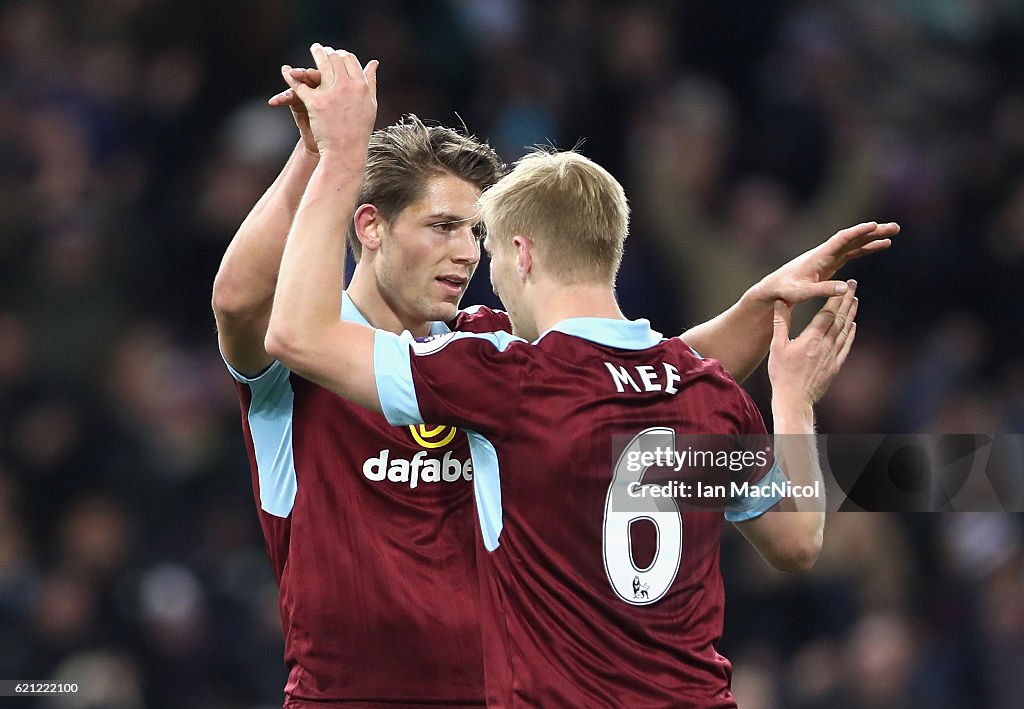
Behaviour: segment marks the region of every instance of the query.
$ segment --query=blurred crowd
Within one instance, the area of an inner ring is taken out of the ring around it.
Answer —
[[[333,1],[6,0],[0,14],[0,678],[78,682],[78,695],[18,703],[20,707],[279,707],[285,678],[275,586],[259,535],[234,389],[218,355],[209,301],[214,273],[234,231],[283,163],[296,138],[288,111],[267,109],[265,99],[280,89],[279,65],[305,65],[314,39],[381,60],[379,126],[410,112],[485,136],[509,162],[535,143],[576,146],[620,177],[633,204],[633,225],[618,289],[625,311],[673,334],[724,309],[761,275],[846,225],[871,219],[902,223],[894,248],[848,269],[860,282],[860,327],[854,352],[819,409],[822,432],[1024,432],[1024,333],[1017,310],[1024,266],[1024,9],[1018,0],[638,1],[533,0]],[[812,574],[793,578],[773,572],[731,531],[722,542],[728,604],[723,652],[735,661],[735,690],[742,709],[991,708],[1017,706],[1024,691],[1024,520],[1019,514],[831,514],[822,557]],[[747,384],[767,417],[769,390],[763,370]],[[484,271],[464,301],[494,303]]]

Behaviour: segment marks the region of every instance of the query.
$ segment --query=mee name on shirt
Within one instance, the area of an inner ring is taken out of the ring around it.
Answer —
[[[615,527],[608,503],[616,466],[612,442],[622,437],[687,434],[767,435],[755,404],[716,361],[702,359],[678,338],[664,339],[645,322],[576,317],[559,323],[532,344],[505,333],[479,334],[451,333],[412,343],[380,330],[375,335],[374,362],[379,398],[388,421],[398,426],[429,420],[466,429],[473,458],[487,695],[489,706],[662,706],[735,707],[729,687],[732,665],[715,649],[723,629],[724,593],[719,566],[719,541],[723,522],[753,519],[779,502],[770,495],[728,500],[725,511],[686,510],[658,516],[658,533],[645,539],[631,538],[629,525]],[[765,486],[783,476],[777,465],[745,469],[743,481]],[[642,557],[653,559],[648,567],[634,561]]]

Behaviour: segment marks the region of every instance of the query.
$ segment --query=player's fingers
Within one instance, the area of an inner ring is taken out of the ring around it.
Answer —
[[[853,254],[867,244],[880,238],[878,222],[866,222],[840,231],[821,246],[821,257],[820,268],[826,273],[833,273],[853,257]]]
[[[871,234],[877,229],[877,222],[865,222],[838,231],[823,244],[822,248],[826,255],[832,257],[850,248],[850,244],[863,239]]]
[[[371,91],[371,93],[376,99],[377,83],[377,72],[379,65],[379,61],[375,59],[369,61],[363,71]]]
[[[311,94],[313,90],[308,86],[292,76],[290,69],[286,64],[280,69],[285,82],[289,84],[290,89],[299,100],[305,102]]]
[[[875,222],[869,222],[838,232],[830,245],[830,255],[842,258],[844,262],[891,246],[891,238],[898,234],[900,230],[899,224],[892,222],[879,224]],[[872,229],[866,228],[872,225],[876,226]]]
[[[789,337],[791,325],[792,306],[781,300],[776,300],[774,304],[773,325],[773,336],[772,347],[778,347],[785,346],[789,341]]]
[[[356,55],[345,50],[338,50],[337,54],[340,59],[345,72],[349,79],[364,79],[363,74],[362,67]]]
[[[301,81],[312,88],[319,86],[321,79],[321,75],[318,69],[304,68],[292,68],[291,73],[293,77]]]
[[[851,349],[856,336],[857,326],[856,322],[852,322],[851,325],[849,334],[845,340],[836,357],[835,362],[835,371],[838,371],[844,364]]]
[[[816,282],[805,287],[805,300],[817,297],[823,297],[828,298],[846,293],[849,287],[847,281],[835,280]]]
[[[288,105],[298,100],[297,99],[293,90],[289,88],[273,96],[268,100],[268,104],[275,107],[279,106]]]
[[[855,296],[847,313],[845,314],[843,327],[839,331],[836,338],[836,348],[840,349],[844,346],[847,339],[855,326],[855,321],[859,305],[859,300]]]
[[[892,244],[891,238],[885,238],[883,239],[876,239],[850,251],[845,256],[846,261],[852,260],[890,248]]]
[[[878,228],[878,223],[874,221],[862,223],[838,231],[830,241],[840,245],[845,245],[858,239],[862,239],[871,234]]]
[[[289,65],[285,64],[281,66],[282,77],[286,74],[293,75],[296,69]],[[285,78],[285,82],[287,83],[287,78]]]
[[[291,92],[291,89],[287,89],[271,96],[268,100],[268,104],[272,106],[280,105],[287,100],[289,92]]]
[[[321,72],[317,69],[313,68],[305,68],[306,73],[305,82],[312,87],[319,86],[322,80]]]
[[[869,253],[873,253],[887,249],[891,247],[893,242],[891,238],[884,238],[870,241],[859,247],[850,251],[849,257],[852,258]]]
[[[834,341],[838,340],[841,332],[845,329],[852,319],[851,310],[852,312],[856,300],[854,294],[856,287],[856,281],[852,280],[848,282],[849,287],[847,293],[842,297],[835,314],[835,318],[827,333],[827,337],[831,338]]]
[[[815,315],[811,322],[805,329],[801,336],[806,335],[809,337],[824,337],[829,331],[835,322],[837,313],[845,296],[833,296],[827,300],[825,304]]]
[[[311,53],[314,59],[317,68],[321,74],[321,84],[333,85],[336,77],[336,72],[331,59],[333,55],[333,49],[324,46],[319,43],[313,43],[310,48]]]
[[[877,233],[879,237],[892,237],[897,235],[902,230],[899,224],[895,222],[889,222],[878,225]]]
[[[874,239],[877,228],[877,222],[865,222],[839,231],[812,251],[812,261],[817,274],[822,278],[830,278],[851,258],[850,253]]]
[[[352,77],[347,58],[351,54],[344,49],[326,48],[334,70],[335,77],[339,79],[353,78]]]

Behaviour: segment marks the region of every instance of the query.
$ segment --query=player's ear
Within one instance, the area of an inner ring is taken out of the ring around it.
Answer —
[[[516,235],[513,239],[513,244],[516,249],[516,260],[517,272],[522,280],[526,280],[529,276],[533,267],[533,241],[522,235]]]
[[[375,251],[379,249],[384,225],[382,216],[379,210],[373,204],[362,204],[357,209],[354,216],[355,233],[361,244],[363,250]]]

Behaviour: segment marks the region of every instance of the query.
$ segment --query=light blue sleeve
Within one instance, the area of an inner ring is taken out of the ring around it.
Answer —
[[[411,367],[411,350],[410,341],[390,332],[377,329],[374,335],[374,365],[376,385],[383,413],[390,424],[396,425],[423,424],[413,382]]]
[[[725,519],[731,523],[747,521],[760,516],[784,499],[781,495],[768,494],[773,483],[784,484],[788,479],[776,461],[771,469],[762,478],[757,484],[751,484],[750,488],[757,488],[763,491],[764,496],[734,497],[725,505]]]
[[[292,441],[292,426],[294,403],[294,395],[290,380],[290,371],[280,361],[275,361],[257,377],[247,377],[236,370],[225,360],[225,364],[234,379],[249,387],[251,399],[247,414],[247,420],[252,438],[257,467],[260,505],[264,511],[278,517],[287,517],[293,508],[297,490],[297,482]]]
[[[473,462],[474,478],[474,491],[477,513],[483,541],[486,550],[491,552],[497,549],[500,544],[499,540],[503,527],[503,515],[499,460],[494,445],[484,436],[474,431],[466,431]]]
[[[411,357],[436,355],[454,342],[472,340],[490,352],[505,352],[513,342],[526,342],[506,332],[483,333],[453,332],[435,335],[421,340],[414,340],[407,336],[400,336],[381,330],[376,330],[374,342],[374,364],[376,385],[382,410],[389,423],[393,425],[425,424],[417,398],[412,372]],[[450,361],[464,363],[473,352],[463,350]],[[498,376],[495,372],[489,371],[490,376]]]

